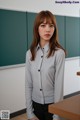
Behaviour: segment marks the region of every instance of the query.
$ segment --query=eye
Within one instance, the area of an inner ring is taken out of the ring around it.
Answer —
[[[44,24],[40,24],[41,27],[45,27],[47,25]]]
[[[48,25],[52,28],[55,28],[54,24],[52,24]]]

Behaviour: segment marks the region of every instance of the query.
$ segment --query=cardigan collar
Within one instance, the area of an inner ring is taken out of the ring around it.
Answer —
[[[48,52],[49,48],[49,43],[47,43],[42,49],[39,43],[37,46],[37,51],[40,49],[45,52]]]

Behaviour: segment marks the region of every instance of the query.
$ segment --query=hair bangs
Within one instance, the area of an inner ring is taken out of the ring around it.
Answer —
[[[42,15],[41,20],[40,18],[39,24],[41,24],[45,22],[47,24],[54,24],[53,18],[51,16],[44,14],[46,15]]]

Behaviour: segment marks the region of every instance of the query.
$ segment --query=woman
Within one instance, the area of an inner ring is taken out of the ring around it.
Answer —
[[[25,83],[26,85],[25,89],[26,93],[26,100],[27,112],[27,116],[29,120],[53,120],[51,119],[59,120],[59,117],[56,115],[52,115],[52,114],[48,112],[48,106],[49,104],[58,102],[62,100],[63,98],[63,87],[64,71],[65,53],[65,51],[61,46],[58,41],[58,34],[55,16],[49,11],[41,11],[36,17],[34,24],[33,35],[33,40],[30,48],[27,52],[26,57],[26,79]]]

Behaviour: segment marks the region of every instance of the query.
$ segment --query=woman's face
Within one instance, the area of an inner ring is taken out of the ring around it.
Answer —
[[[46,20],[44,20],[44,22],[40,24],[38,30],[40,37],[40,41],[50,42],[49,41],[50,39],[54,33],[55,28],[54,25],[55,24],[50,23],[46,23]]]

